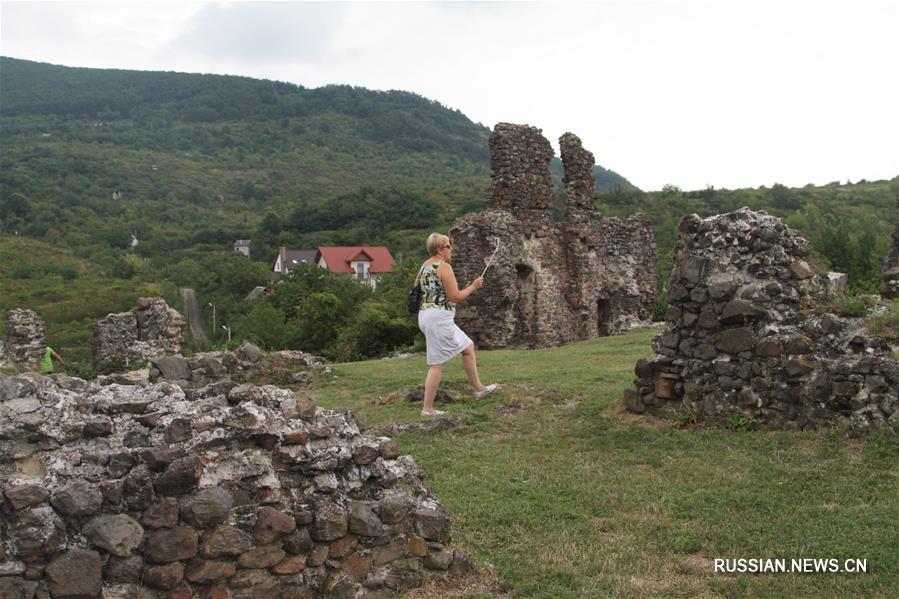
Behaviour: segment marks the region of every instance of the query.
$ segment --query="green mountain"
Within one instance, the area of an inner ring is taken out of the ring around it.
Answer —
[[[382,235],[409,224],[376,228],[377,240],[369,227],[355,228],[355,220],[334,223],[341,233],[307,236],[306,213],[328,211],[331,204],[375,197],[386,200],[365,203],[371,214],[394,210],[399,205],[426,210],[431,218],[420,227],[445,226],[461,213],[482,206],[489,184],[488,129],[455,110],[407,91],[381,92],[339,85],[310,89],[288,83],[229,76],[64,67],[4,57],[0,59],[0,144],[0,215],[2,230],[60,243],[101,264],[129,246],[132,232],[141,242],[136,251],[143,257],[166,258],[178,250],[252,237],[257,255],[270,255],[277,244],[401,242]],[[600,188],[624,179],[598,166]]]
[[[0,139],[4,150],[0,163],[0,213],[4,231],[60,242],[102,263],[129,244],[134,231],[140,241],[138,252],[144,256],[161,256],[202,243],[223,243],[238,238],[256,238],[256,227],[268,212],[282,221],[291,213],[367,187],[400,190],[440,203],[444,221],[464,200],[482,196],[489,182],[487,143],[490,130],[435,102],[409,92],[378,92],[341,85],[308,90],[291,84],[237,77],[72,68],[1,58]]]
[[[448,153],[480,162],[487,158],[485,140],[490,131],[473,123],[458,110],[451,110],[415,94],[401,91],[380,92],[347,86],[333,85],[311,90],[289,83],[230,76],[65,67],[4,57],[0,59],[0,75],[3,79],[3,117],[50,117],[51,132],[55,117],[78,120],[87,119],[100,131],[66,130],[69,138],[134,147],[175,150],[191,149],[212,153],[220,146],[232,146],[239,140],[250,148],[272,154],[311,144],[339,149],[347,140],[329,130],[314,118],[324,115],[339,115],[347,120],[345,132],[365,141],[390,146],[403,151]],[[205,129],[199,126],[240,122],[277,124],[270,130],[262,126],[247,127],[241,139],[228,138],[235,132],[213,127]],[[104,127],[118,120],[130,121],[132,136]],[[29,133],[28,122],[11,121],[9,135]],[[187,130],[175,129],[179,124]]]

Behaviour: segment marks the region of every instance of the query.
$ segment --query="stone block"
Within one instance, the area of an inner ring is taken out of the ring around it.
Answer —
[[[360,501],[350,501],[347,506],[348,518],[348,528],[349,532],[362,536],[371,537],[380,537],[386,532],[383,524],[380,519],[368,503]]]
[[[270,507],[262,507],[257,512],[257,518],[254,532],[256,544],[265,545],[273,542],[277,539],[296,530],[296,522],[294,518]]]
[[[260,569],[258,568],[269,568],[281,562],[286,556],[285,551],[278,545],[267,545],[253,548],[239,556],[238,563],[242,568]]]
[[[162,566],[152,566],[145,569],[143,577],[143,584],[149,587],[160,590],[171,590],[177,587],[182,581],[184,577],[184,565],[179,562],[173,562]]]
[[[173,381],[182,380],[188,380],[191,375],[187,360],[182,355],[172,355],[170,356],[164,356],[152,361],[152,365],[160,372],[160,376],[164,379]]]
[[[49,499],[49,493],[43,485],[26,483],[7,486],[4,492],[7,500],[15,511],[17,510],[38,505],[45,502]]]
[[[141,518],[142,524],[150,528],[174,528],[177,524],[179,513],[179,508],[177,499],[169,497],[160,498],[146,509]]]
[[[186,493],[196,488],[203,470],[203,464],[197,456],[189,456],[174,460],[155,481],[154,488],[158,494],[171,496]]]
[[[752,329],[745,327],[739,327],[722,331],[717,346],[718,350],[733,355],[744,351],[748,351],[753,349],[755,341],[755,337]]]
[[[674,390],[675,382],[673,379],[661,378],[656,381],[654,394],[657,398],[664,399],[675,399],[675,394]]]
[[[57,489],[52,493],[50,501],[54,508],[62,514],[75,517],[88,516],[98,512],[102,504],[103,496],[96,486],[91,484],[84,480],[74,480]]]
[[[192,559],[186,566],[184,575],[185,579],[193,583],[204,585],[213,584],[225,581],[236,573],[237,566],[232,562],[228,562],[198,559]]]
[[[225,520],[234,502],[231,493],[220,487],[211,487],[202,490],[183,501],[180,510],[181,518],[191,525],[197,528],[208,528]]]
[[[144,529],[136,520],[125,514],[103,515],[94,517],[82,528],[82,533],[92,544],[105,550],[114,555],[121,557],[126,557],[141,544],[143,539]]]
[[[50,593],[54,599],[83,599],[89,597],[99,597],[102,586],[102,576],[101,559],[98,552],[77,548],[73,548],[52,559],[45,570],[49,585]]]
[[[151,561],[162,563],[187,560],[194,557],[198,551],[198,535],[194,529],[184,526],[170,529],[162,529],[149,534],[147,540],[147,555]]]

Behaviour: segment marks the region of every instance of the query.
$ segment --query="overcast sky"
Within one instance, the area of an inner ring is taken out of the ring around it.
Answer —
[[[558,151],[558,138],[565,130],[577,133],[602,166],[615,170],[643,189],[656,190],[669,183],[685,189],[754,187],[777,182],[793,186],[851,180],[891,178],[899,174],[899,0],[654,0],[625,0],[614,2],[566,3],[494,3],[108,2],[0,2],[0,53],[7,56],[73,66],[233,74],[286,81],[312,87],[331,83],[413,91],[460,111],[491,128],[498,122],[526,123],[540,128]]]

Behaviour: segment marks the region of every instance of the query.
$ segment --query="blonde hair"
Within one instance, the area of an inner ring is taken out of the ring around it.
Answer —
[[[437,254],[437,252],[449,243],[449,237],[445,235],[436,232],[432,232],[427,238],[426,245],[429,256],[433,256]]]

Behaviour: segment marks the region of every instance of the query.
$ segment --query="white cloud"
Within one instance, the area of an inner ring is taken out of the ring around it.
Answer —
[[[829,182],[836,179],[885,178],[899,174],[899,161],[892,147],[899,134],[899,84],[895,75],[899,53],[899,3],[895,0],[796,1],[732,0],[642,0],[586,3],[77,3],[2,3],[2,54],[69,65],[237,74],[290,81],[312,87],[328,83],[345,83],[379,89],[406,89],[436,100],[490,126],[500,121],[528,123],[541,128],[553,144],[566,129],[577,133],[603,166],[616,170],[644,189],[657,189],[668,182],[687,189]]]
[[[213,63],[223,60],[228,60],[251,67],[259,63],[279,65],[310,61],[320,62],[331,54],[331,35],[339,22],[346,6],[341,4],[311,3],[299,9],[295,4],[283,2],[261,2],[255,3],[240,2],[205,4],[184,24],[185,30],[167,48],[174,53],[187,53]]]

